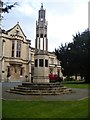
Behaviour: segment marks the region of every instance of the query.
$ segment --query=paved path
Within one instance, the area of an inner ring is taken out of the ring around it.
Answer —
[[[38,95],[40,96],[36,96],[32,95],[34,96],[30,95],[22,95],[10,93],[9,93],[5,91],[11,88],[20,84],[22,83],[18,83],[16,82],[14,83],[2,83],[2,97],[3,99],[12,100],[34,100],[32,101],[36,100],[40,100],[53,101],[62,100],[66,101],[75,100],[80,100],[90,97],[89,94],[88,95],[90,88],[89,90],[87,89],[72,88],[73,92],[73,93],[68,94],[56,95],[46,95],[48,96],[44,95],[42,96]],[[0,85],[1,87],[1,83]]]

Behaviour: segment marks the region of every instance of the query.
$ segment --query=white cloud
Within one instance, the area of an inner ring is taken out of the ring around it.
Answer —
[[[18,11],[23,13],[25,15],[31,15],[33,12],[33,10],[31,6],[27,4],[23,5],[22,6],[18,8]]]
[[[72,34],[74,34],[79,31],[82,32],[87,28],[88,24],[88,16],[87,18],[88,12],[88,0],[31,0],[33,1],[27,0],[18,0],[20,6],[19,6],[15,8],[16,12],[15,11],[13,16],[13,12],[14,8],[11,10],[10,14],[6,15],[7,17],[5,23],[6,27],[10,28],[12,25],[9,24],[16,24],[17,20],[18,21],[23,24],[21,24],[23,28],[23,31],[25,31],[26,36],[32,40],[31,43],[31,44],[34,48],[35,38],[36,37],[35,34],[36,30],[35,22],[38,18],[37,19],[38,13],[39,8],[40,10],[41,3],[43,3],[46,10],[46,19],[48,22],[48,32],[49,50],[52,51],[53,51],[55,47],[58,48],[58,47],[61,43],[70,42],[72,41]],[[9,0],[12,1],[13,3],[13,0]],[[21,14],[20,15],[20,16],[17,15]],[[4,0],[6,1],[8,0]]]
[[[71,14],[67,14],[63,16],[64,15],[58,14],[59,12],[59,10],[57,14],[54,13],[53,15],[53,13],[49,11],[48,16],[47,14],[48,26],[48,33],[50,48],[50,50],[54,50],[54,48],[59,46],[61,43],[70,42],[71,42],[73,37],[71,36],[74,35],[79,31],[79,32],[83,32],[86,28],[87,29],[88,12],[87,6],[88,7],[87,3],[85,4],[80,4],[76,7],[75,11]]]
[[[16,10],[24,15],[26,15],[30,16],[34,11],[34,10],[28,0],[21,0],[23,1],[20,0],[18,1],[19,7],[18,6]]]

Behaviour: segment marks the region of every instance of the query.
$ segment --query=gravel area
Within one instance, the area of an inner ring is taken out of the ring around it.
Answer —
[[[9,93],[5,91],[8,90],[13,87],[19,85],[23,83],[17,82],[12,83],[14,82],[11,83],[9,82],[10,83],[4,83],[0,84],[0,89],[2,86],[2,99],[9,100],[34,100],[32,101],[38,100],[55,101],[61,100],[65,101],[80,100],[90,97],[88,93],[90,92],[88,89],[82,89],[76,88],[72,88],[73,93],[66,94],[56,95],[41,95],[43,96],[39,95],[35,96],[36,95],[24,95]]]

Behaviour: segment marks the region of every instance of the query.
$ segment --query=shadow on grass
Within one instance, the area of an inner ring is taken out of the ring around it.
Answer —
[[[4,120],[88,120],[88,118],[7,118],[5,119],[1,119]],[[89,118],[90,118],[90,117],[89,116]]]

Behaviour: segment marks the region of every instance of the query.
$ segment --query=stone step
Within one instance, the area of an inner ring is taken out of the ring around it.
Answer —
[[[30,83],[22,83],[22,85],[15,86],[15,87],[10,89],[9,91],[8,89],[8,92],[13,93],[25,95],[58,95],[72,92],[72,90],[71,89],[64,86],[59,83],[54,83],[56,84],[52,83],[54,84],[48,83],[49,84],[44,84],[38,83],[40,84]]]
[[[53,93],[55,94],[63,92],[67,93],[67,92],[71,91],[71,89],[59,90],[28,90],[16,89],[12,89],[14,88],[10,89],[10,91],[12,91],[16,92],[14,91],[19,92],[27,93],[28,95],[28,93],[33,94],[35,94],[38,93],[36,94],[40,93],[38,94],[48,93],[46,94]]]
[[[68,88],[64,86],[25,86],[19,85],[14,87],[24,88],[28,88],[26,89],[33,88],[56,88],[54,87],[58,88],[60,87],[61,88]]]
[[[65,90],[60,89],[56,89],[46,90],[36,90],[30,89],[32,90],[27,89],[29,90],[25,89],[21,89],[15,88],[16,89],[12,88],[9,90],[13,91],[17,91],[26,92],[35,92],[33,93],[38,92],[55,92],[53,91],[57,92],[61,92]]]
[[[67,94],[71,93],[69,91],[65,92],[66,91],[60,92],[54,92],[48,93],[49,92],[40,93],[42,92],[37,93],[37,92],[35,93],[31,92],[32,93],[28,92],[15,91],[8,91],[8,92],[16,94],[27,95],[56,95]]]
[[[23,82],[22,85],[62,85],[62,84],[58,82],[54,83],[33,83],[27,82]]]
[[[38,88],[36,89],[41,88],[47,88],[60,87],[64,87],[62,86],[57,85],[51,86],[46,85],[38,86],[40,85],[34,86],[36,85],[28,86],[23,85],[21,86],[20,85],[17,87],[22,87],[33,88]]]
[[[37,83],[38,84],[32,83],[21,83],[23,84],[18,86],[29,87],[63,87],[63,85],[59,83],[54,83],[56,84],[52,83],[45,84]]]
[[[53,90],[51,89],[56,90],[66,89],[66,87],[57,87],[49,88],[51,87],[46,88],[42,87],[41,88],[37,87],[39,88],[35,87],[22,87],[24,86],[16,87],[18,86],[14,87],[14,89],[18,89],[16,88],[20,89],[25,90]]]

